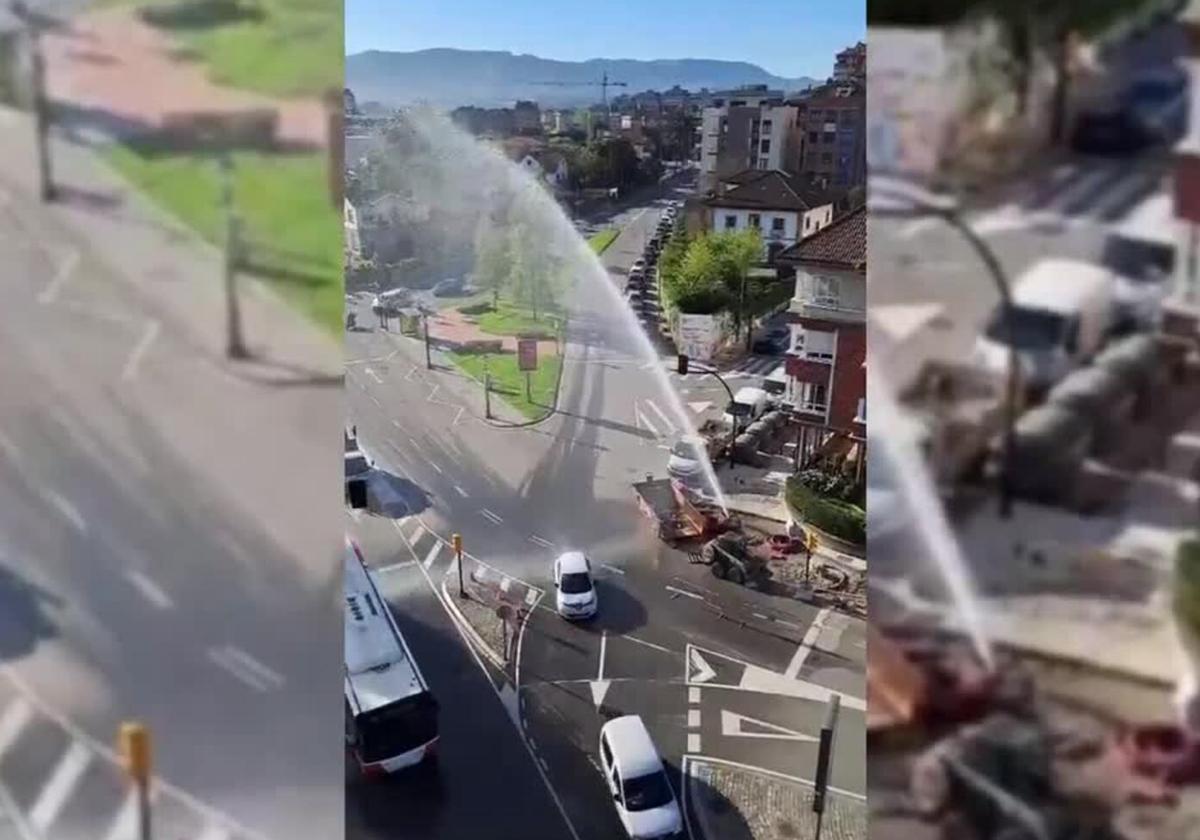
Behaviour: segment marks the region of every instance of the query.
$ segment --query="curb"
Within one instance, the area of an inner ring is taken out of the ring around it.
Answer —
[[[561,389],[561,385],[566,363],[565,352],[560,355],[561,361],[555,385],[553,400],[553,405],[549,406],[549,410],[541,417],[521,422],[511,422],[485,417],[479,418],[485,423],[497,429],[525,429],[538,425],[552,418],[557,412],[557,405]]]
[[[449,592],[444,579],[439,587],[443,596],[444,603],[453,614],[454,619],[469,637],[472,642],[483,655],[499,670],[506,673],[506,667],[501,656],[495,652],[493,648],[485,642],[457,605],[456,601],[458,596]]]
[[[840,553],[862,560],[866,561],[866,545],[859,546],[838,537],[828,534],[805,520],[792,506],[787,498],[786,488],[782,498],[785,509],[793,521],[812,531],[817,535],[820,542]]]

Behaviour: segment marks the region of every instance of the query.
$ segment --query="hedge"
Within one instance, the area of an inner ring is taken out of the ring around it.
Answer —
[[[803,521],[828,534],[856,545],[864,545],[866,540],[866,515],[863,509],[855,505],[832,498],[822,496],[807,487],[793,476],[787,483],[787,497],[792,508],[799,514]]]

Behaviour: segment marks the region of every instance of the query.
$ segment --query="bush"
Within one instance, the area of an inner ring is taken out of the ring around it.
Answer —
[[[840,499],[826,496],[807,486],[798,475],[788,480],[787,495],[790,504],[803,521],[828,534],[856,545],[864,545],[866,540],[866,514],[862,508]],[[806,471],[806,473],[816,473],[819,471]]]
[[[478,316],[493,311],[493,305],[489,302],[481,302],[460,307],[458,311],[467,316]]]
[[[830,473],[817,469],[810,469],[800,472],[795,478],[801,484],[822,496],[849,503],[856,503],[861,496],[861,487],[848,475],[841,473]]]

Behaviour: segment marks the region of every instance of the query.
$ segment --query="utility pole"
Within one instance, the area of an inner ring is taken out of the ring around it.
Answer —
[[[121,724],[118,734],[118,741],[123,765],[126,773],[135,787],[138,807],[138,840],[152,840],[151,826],[150,789],[152,758],[151,738],[148,729],[140,723],[126,722]]]
[[[227,343],[227,357],[237,360],[248,358],[249,354],[243,340],[237,285],[237,275],[240,253],[240,225],[234,205],[232,160],[227,150],[222,150],[218,159],[222,185],[222,201],[226,222],[226,234],[224,246],[224,281],[226,301]]]
[[[459,588],[459,597],[463,599],[467,597],[464,585],[462,556],[463,556],[461,535],[456,533],[452,535],[452,545],[455,553]]]
[[[738,416],[733,415],[734,419],[730,433],[729,446],[729,463],[731,469],[735,466],[735,445],[738,428]],[[716,378],[727,392],[731,409],[735,401],[732,391],[726,382],[714,368],[697,368],[697,372],[709,374]],[[678,354],[677,359],[677,374],[687,376],[693,364],[687,354]]]
[[[426,365],[428,369],[432,369],[431,352],[431,342],[429,330],[429,318],[427,312],[423,312],[423,325]]]
[[[35,142],[38,159],[39,194],[43,202],[51,202],[57,199],[58,192],[53,179],[49,146],[49,107],[45,87],[45,68],[38,23],[23,0],[14,0],[10,7],[13,14],[24,26],[30,49],[31,63],[32,104],[35,128]]]

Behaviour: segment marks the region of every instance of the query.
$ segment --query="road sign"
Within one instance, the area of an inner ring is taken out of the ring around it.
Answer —
[[[538,364],[538,343],[536,339],[526,338],[522,338],[518,340],[518,362],[520,371],[532,371],[537,370]]]

